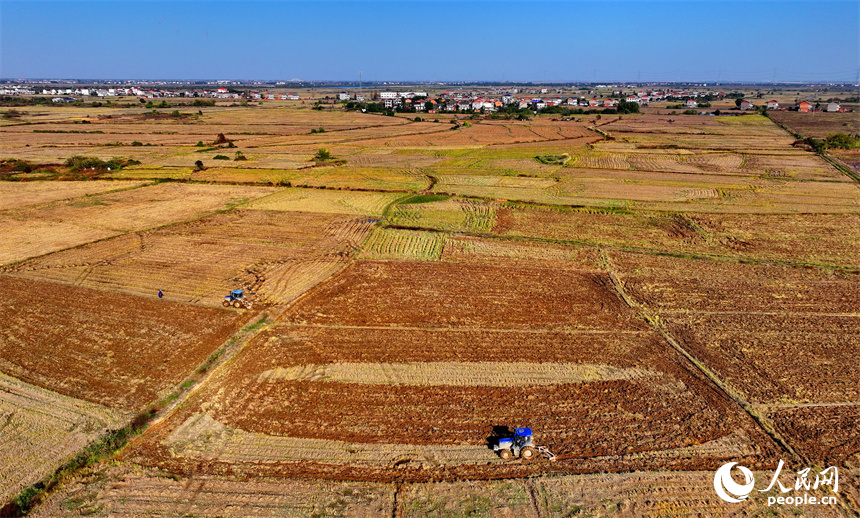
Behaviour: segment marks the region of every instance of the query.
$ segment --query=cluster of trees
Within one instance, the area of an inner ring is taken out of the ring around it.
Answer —
[[[843,133],[834,133],[829,135],[825,140],[825,143],[828,148],[839,149],[851,149],[860,147],[860,135],[851,135]]]
[[[345,107],[347,111],[363,111],[369,113],[378,113],[386,115],[393,116],[395,112],[385,107],[384,103],[374,103],[364,102],[350,101],[346,103]]]
[[[103,172],[108,170],[113,171],[119,170],[124,166],[140,164],[140,161],[115,158],[105,161],[95,157],[91,157],[75,155],[66,160],[65,164],[71,171],[93,170]]]
[[[815,153],[822,153],[828,149],[852,149],[860,147],[860,135],[851,135],[843,133],[831,133],[824,139],[809,137],[803,140]]]

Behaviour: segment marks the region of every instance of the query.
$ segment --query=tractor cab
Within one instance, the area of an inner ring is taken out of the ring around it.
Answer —
[[[521,447],[532,444],[532,430],[529,428],[522,427],[524,428],[517,428],[515,431],[514,442],[518,444]]]
[[[227,296],[224,297],[231,302],[232,302],[236,300],[240,300],[244,298],[244,290],[234,290]]]

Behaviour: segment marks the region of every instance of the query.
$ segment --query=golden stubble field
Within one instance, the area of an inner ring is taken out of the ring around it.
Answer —
[[[764,117],[665,116],[658,112],[567,121],[540,116],[531,121],[474,119],[454,130],[450,114],[415,122],[407,118],[311,109],[297,102],[248,107],[179,107],[182,117],[124,108],[27,107],[22,118],[0,125],[4,157],[57,168],[72,155],[132,158],[142,163],[72,181],[49,180],[59,174],[16,173],[0,184],[0,280],[14,295],[4,311],[0,442],[29,453],[0,479],[5,501],[44,477],[91,441],[151,410],[148,427],[106,463],[96,463],[51,494],[36,515],[200,515],[513,516],[796,514],[792,506],[765,507],[762,497],[733,508],[713,493],[712,471],[732,459],[754,469],[762,481],[782,458],[793,467],[837,465],[843,478],[838,504],[821,515],[842,516],[857,508],[858,435],[855,427],[860,277],[860,187],[821,157],[792,146],[793,137]],[[485,447],[493,426],[534,426],[538,443],[554,447],[561,460],[504,463]],[[220,307],[224,294],[241,287],[255,304],[251,311]],[[329,149],[335,161],[313,161],[319,148]]]

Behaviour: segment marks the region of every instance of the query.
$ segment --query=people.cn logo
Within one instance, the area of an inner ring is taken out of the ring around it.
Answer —
[[[734,481],[731,475],[732,467],[736,465],[736,462],[730,462],[720,467],[717,471],[714,478],[714,488],[718,496],[725,501],[731,503],[738,503],[746,499],[754,487],[755,481],[752,473],[748,468],[738,465],[738,469],[743,473],[745,480],[745,484],[739,484]]]

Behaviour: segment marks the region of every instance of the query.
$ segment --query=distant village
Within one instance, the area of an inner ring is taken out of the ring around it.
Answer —
[[[646,91],[642,90],[628,94],[619,90],[613,91],[610,97],[586,97],[549,95],[549,89],[529,90],[522,92],[516,88],[503,90],[485,91],[445,91],[433,99],[429,98],[426,92],[381,92],[372,96],[372,102],[380,102],[388,109],[422,112],[444,111],[449,112],[477,111],[494,112],[508,106],[536,111],[554,107],[614,108],[622,102],[633,103],[643,106],[659,101],[680,102],[686,109],[694,109],[700,106],[709,107],[712,100],[720,100],[733,96],[741,99],[740,94],[728,94],[724,92],[713,92],[662,90]],[[337,98],[341,101],[365,101],[364,97],[358,94],[352,95],[342,91]],[[744,99],[737,106],[741,111],[754,110],[757,106],[751,101]],[[835,112],[844,111],[839,103],[833,102],[820,109],[826,111]],[[801,111],[813,111],[814,105],[802,100],[794,109]],[[766,109],[771,110],[785,109],[775,99],[765,102]]]
[[[551,93],[548,88],[521,89],[517,88],[495,88],[484,90],[445,91],[431,99],[426,92],[411,91],[407,92],[381,91],[370,92],[367,97],[362,92],[353,93],[341,92],[336,95],[336,101],[381,104],[388,110],[416,112],[459,112],[472,111],[493,112],[508,107],[538,111],[554,107],[614,108],[621,102],[634,103],[643,106],[662,101],[677,102],[687,109],[709,107],[711,101],[729,98],[742,98],[741,94],[712,91],[658,90],[626,92],[615,90],[608,97],[586,96],[562,96],[560,88]],[[293,93],[236,91],[226,87],[195,89],[176,89],[144,88],[136,86],[107,88],[84,87],[68,88],[36,88],[28,86],[13,85],[0,88],[0,95],[38,95],[53,96],[53,103],[67,103],[76,102],[88,97],[109,98],[123,96],[132,96],[148,100],[166,98],[198,98],[220,100],[267,101],[274,100],[310,100]],[[786,108],[775,100],[763,101],[763,107],[769,110],[781,110],[841,112],[846,110],[837,102],[816,105],[805,100]],[[747,99],[742,99],[736,107],[742,111],[755,110],[759,106]],[[593,94],[594,90],[588,90],[587,94]]]

